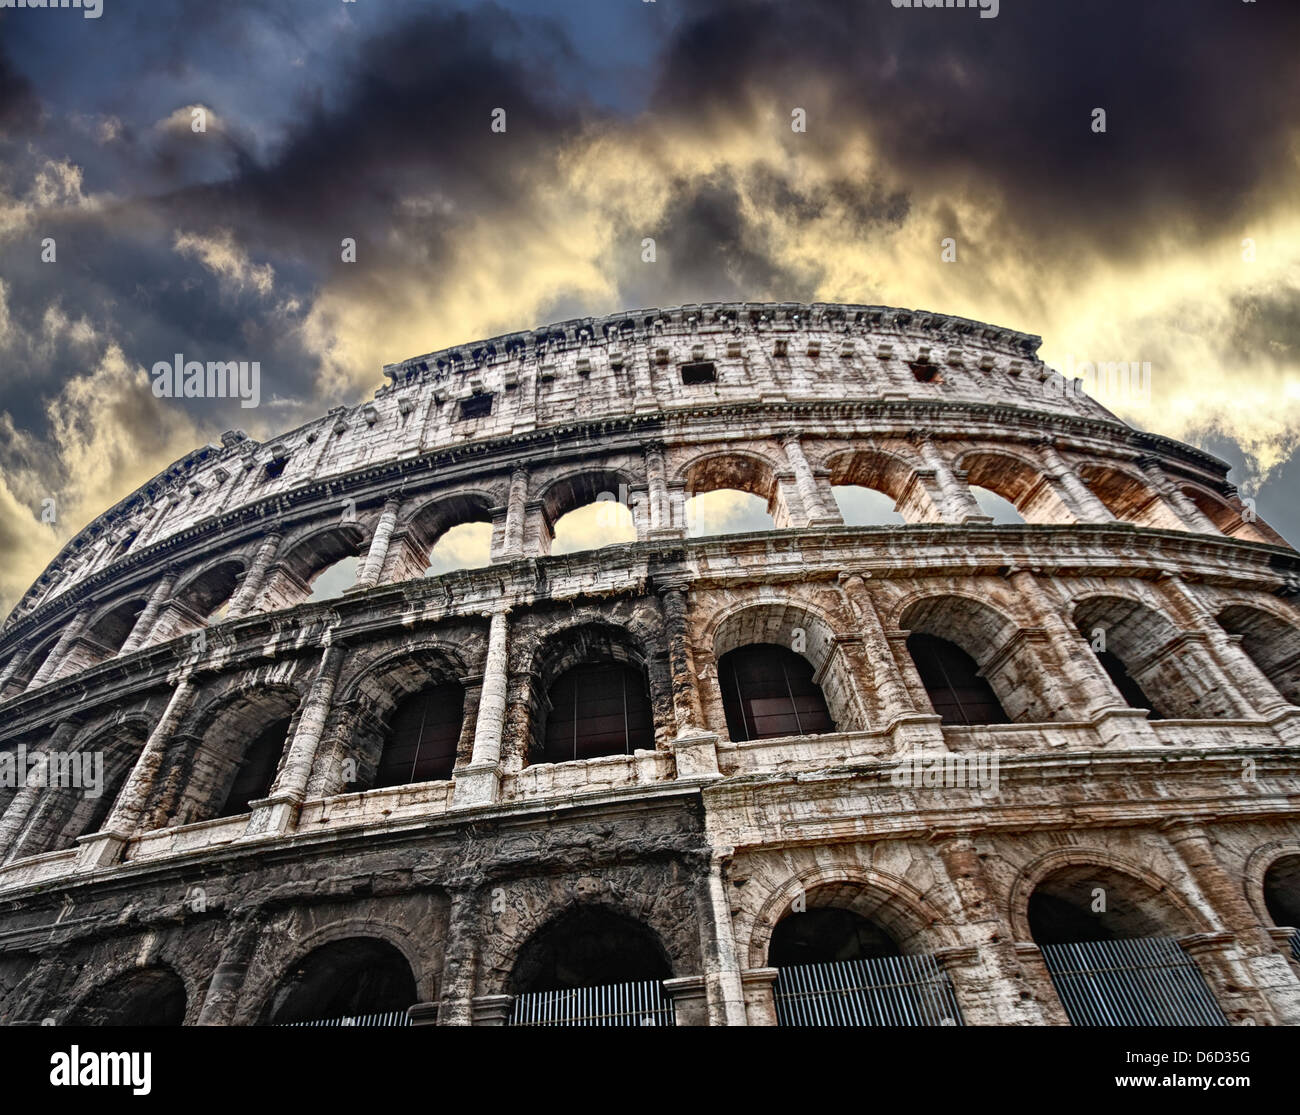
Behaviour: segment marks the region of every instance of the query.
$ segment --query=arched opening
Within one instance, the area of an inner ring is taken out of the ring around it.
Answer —
[[[483,493],[471,492],[433,500],[419,508],[411,517],[403,534],[395,534],[389,554],[390,577],[398,582],[419,575],[436,576],[459,569],[476,568],[489,564],[492,538],[492,500]]]
[[[1120,871],[1088,864],[1073,864],[1055,871],[1040,881],[1028,899],[1026,914],[1032,938],[1039,947],[1063,1007],[1073,1025],[1227,1025],[1227,1021],[1197,965],[1180,946],[1177,939],[1197,930],[1164,890]]]
[[[636,541],[637,534],[630,508],[630,477],[616,470],[595,469],[559,479],[550,485],[541,496],[544,521],[548,528],[541,540],[543,552],[557,554],[587,551],[609,545]]]
[[[1008,723],[1009,718],[989,683],[980,673],[977,662],[960,647],[944,638],[914,631],[907,639],[907,647],[936,714],[941,715],[944,724],[969,725]]]
[[[479,568],[490,563],[492,524],[475,522],[459,524],[449,529],[439,537],[429,554],[428,563],[424,570],[424,576],[435,576],[461,569]]]
[[[1240,637],[1241,649],[1270,681],[1285,700],[1294,705],[1300,705],[1300,630],[1267,611],[1244,605],[1233,605],[1222,610],[1216,618],[1221,627],[1231,635]]]
[[[236,589],[244,566],[235,560],[221,563],[196,577],[178,590],[175,595],[175,601],[194,614],[197,618],[211,622],[220,621]]]
[[[1029,463],[1004,453],[988,452],[973,452],[963,456],[960,461],[973,496],[983,512],[993,517],[996,523],[1069,523],[1076,520],[1042,473]]]
[[[907,523],[938,522],[942,518],[922,484],[915,483],[915,466],[894,454],[876,450],[861,450],[837,455],[828,462],[831,483],[846,522],[850,513],[866,512],[876,516],[891,512]],[[877,493],[890,501],[887,509],[883,500],[856,494],[857,488]],[[875,519],[859,525],[878,525]],[[894,521],[883,517],[878,522],[885,523]],[[841,489],[848,489],[847,493],[841,495]]]
[[[1206,719],[1232,717],[1237,714],[1235,706],[1215,681],[1198,643],[1183,639],[1170,620],[1148,605],[1122,597],[1090,597],[1075,606],[1075,623],[1094,650],[1121,695],[1132,707],[1148,709],[1153,718]]]
[[[12,694],[24,691],[52,654],[60,639],[60,632],[56,631],[41,642],[28,655],[11,676],[1,691],[0,695]]]
[[[1028,522],[1012,502],[996,492],[978,485],[971,484],[968,489],[983,514],[992,518],[995,525],[1012,524],[1023,524]]]
[[[555,522],[551,553],[555,555],[592,550],[615,544],[637,541],[637,532],[631,511],[627,505],[618,501],[612,492],[603,492],[595,501],[567,512]]]
[[[782,646],[768,643],[757,643],[730,650],[719,659],[718,674],[729,737],[734,741],[829,733],[837,730],[820,687],[814,679],[814,668],[807,659]]]
[[[341,559],[327,566],[315,575],[310,582],[310,591],[306,602],[311,603],[338,598],[356,583],[359,566],[359,557],[349,556]]]
[[[774,471],[768,462],[760,457],[728,453],[707,457],[693,463],[685,473],[685,509],[687,534],[692,537],[706,537],[725,534],[772,530],[789,525],[789,514],[784,505]]]
[[[896,898],[851,885],[823,886],[801,896],[796,905],[776,924],[767,948],[767,964],[778,971],[774,992],[778,1026],[906,1026],[961,1025],[961,1017],[950,980],[934,956],[902,948],[898,934],[874,915],[884,915],[906,936],[915,937],[915,930],[898,917]]]
[[[374,784],[377,788],[450,779],[456,762],[463,721],[464,689],[458,683],[447,683],[422,690],[403,699],[393,711]]]
[[[1160,529],[1187,530],[1187,526],[1161,498],[1158,492],[1148,484],[1120,470],[1098,465],[1084,465],[1078,471],[1078,475],[1116,519]]]
[[[1292,940],[1292,952],[1300,960],[1300,853],[1281,856],[1271,864],[1265,873],[1263,884],[1263,891],[1266,908],[1274,924],[1280,928],[1291,928],[1297,931]]]
[[[69,1025],[124,1027],[164,1026],[179,1026],[183,1024],[187,1006],[187,998],[183,982],[171,969],[159,967],[135,970],[116,977],[95,990],[78,1006],[68,1021]]]
[[[629,755],[638,749],[654,749],[654,730],[646,678],[642,670],[624,663],[606,662],[577,665],[562,674],[549,688],[543,762],[558,763],[614,755]]]
[[[1199,488],[1186,486],[1181,489],[1183,495],[1193,503],[1214,525],[1224,535],[1244,540],[1274,544],[1286,544],[1284,540],[1259,519],[1248,517],[1245,507],[1235,506]]]
[[[250,812],[254,801],[264,799],[269,795],[286,742],[292,718],[285,715],[268,725],[254,738],[245,751],[223,803],[214,816],[221,818],[237,816]]]
[[[358,523],[345,523],[326,529],[316,531],[292,546],[279,563],[278,575],[271,577],[266,593],[270,599],[283,601],[279,606],[287,607],[300,602],[314,602],[335,598],[354,585],[365,538],[364,532]]]
[[[663,946],[654,931],[627,916],[599,907],[578,907],[558,917],[534,934],[520,951],[510,981],[515,994],[549,992],[668,979],[673,973]]]
[[[147,602],[143,598],[124,602],[104,613],[89,626],[83,637],[97,648],[96,661],[106,660],[117,654],[130,635]]]
[[[819,907],[785,917],[775,928],[769,947],[768,964],[779,968],[901,955],[901,950],[886,931],[868,919],[850,910],[834,907]]]
[[[40,796],[16,842],[15,858],[74,847],[79,837],[99,831],[107,818],[146,740],[147,733],[142,724],[132,724],[126,727],[99,733],[72,753],[52,760],[58,763],[61,784],[49,786]]]
[[[273,1025],[287,1025],[347,1019],[374,1025],[403,1025],[406,1010],[417,1001],[416,983],[409,964],[401,952],[386,941],[373,938],[357,937],[330,942],[308,953],[282,980],[267,1008],[267,1021]]]
[[[657,730],[665,730],[671,721],[671,703],[662,663],[644,656],[645,647],[628,630],[603,622],[589,622],[560,630],[533,649],[531,656],[532,679],[519,698],[528,702],[529,730],[528,763],[554,763],[593,758],[602,755],[629,754],[638,749],[654,749]],[[654,669],[660,671],[657,680],[651,676]]]
[[[904,524],[906,519],[896,510],[896,501],[887,494],[865,486],[844,484],[833,487],[833,494],[845,526],[882,526]]]
[[[734,489],[719,489],[687,498],[685,505],[687,531],[688,537],[709,537],[721,535],[767,531],[777,528],[769,509],[768,501],[750,493]]]

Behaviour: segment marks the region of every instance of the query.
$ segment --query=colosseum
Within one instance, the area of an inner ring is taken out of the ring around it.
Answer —
[[[1239,498],[1220,459],[1126,424],[1038,359],[1039,337],[940,314],[869,306],[728,303],[570,320],[392,364],[375,396],[261,444],[237,430],[181,459],[75,535],[20,600],[0,634],[0,1021],[60,1025],[1292,1025],[1300,1023],[1300,607],[1300,556]],[[703,531],[691,508],[719,491],[758,501],[763,530]],[[584,509],[606,515],[616,542],[593,548],[554,545],[563,516]],[[482,539],[481,561],[445,562],[441,542],[460,530]]]

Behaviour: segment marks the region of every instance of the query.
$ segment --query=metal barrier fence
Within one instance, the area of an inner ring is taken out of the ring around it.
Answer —
[[[510,1025],[515,1026],[675,1026],[675,1015],[672,1001],[659,981],[643,981],[595,987],[523,994],[515,998]]]
[[[1150,937],[1121,940],[1045,945],[1042,950],[1051,978],[1072,1025],[1079,1026],[1223,1026],[1230,1025],[1197,966],[1173,938]]]
[[[794,966],[781,969],[774,988],[778,1026],[888,1026],[903,1027],[963,1024],[949,977],[932,955],[912,955]]]
[[[1300,960],[1300,928],[1289,938],[1290,947],[1293,957]]]
[[[412,1024],[405,1010],[378,1013],[356,1016],[349,1016],[279,1024],[285,1026],[308,1027],[328,1027],[347,1026],[370,1027],[403,1027]]]

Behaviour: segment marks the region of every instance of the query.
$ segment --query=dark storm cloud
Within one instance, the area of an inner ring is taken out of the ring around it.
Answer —
[[[16,69],[4,50],[2,37],[0,40],[0,137],[31,127],[39,116],[40,106],[31,82]],[[0,36],[2,36],[7,20],[0,14]]]
[[[656,109],[685,116],[743,114],[762,106],[787,117],[791,107],[818,103],[805,138],[813,145],[834,146],[865,130],[885,163],[920,191],[937,192],[939,182],[966,195],[987,187],[1007,199],[1009,218],[1047,239],[1081,234],[1106,251],[1139,253],[1176,228],[1196,236],[1234,227],[1253,189],[1268,186],[1271,171],[1287,162],[1300,115],[1300,68],[1293,63],[1300,36],[1300,5],[1186,0],[1175,5],[1109,0],[1051,3],[1006,0],[997,19],[982,20],[976,11],[894,9],[887,0],[856,3],[723,0],[683,25],[665,60],[655,98]],[[1091,111],[1100,106],[1108,112],[1106,135],[1091,133]]]

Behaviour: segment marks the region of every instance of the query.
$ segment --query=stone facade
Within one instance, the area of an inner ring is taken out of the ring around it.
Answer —
[[[1038,338],[952,317],[876,307],[733,304],[582,319],[395,364],[375,398],[259,445],[236,431],[179,461],[69,541],[0,629],[0,755],[102,756],[103,802],[68,787],[0,786],[0,1022],[111,1021],[115,995],[173,996],[189,1025],[266,1023],[307,959],[334,943],[380,941],[408,966],[417,1016],[443,1025],[500,1023],[541,962],[534,942],[587,911],[637,929],[661,955],[679,1023],[773,1023],[772,933],[792,911],[835,906],[867,917],[907,952],[938,957],[966,1023],[1065,1024],[1029,919],[1030,896],[1112,889],[1147,933],[1178,938],[1233,1023],[1300,1024],[1300,980],[1277,909],[1295,909],[1300,859],[1300,607],[1300,555],[1240,504],[1218,459],[1127,426],[1037,360]],[[573,664],[623,662],[645,677],[654,748],[564,764],[541,761],[548,688]],[[752,643],[791,646],[810,663],[836,730],[816,735],[732,740],[719,681],[720,659]],[[434,684],[461,687],[464,713],[452,779],[375,788],[375,772],[400,698]],[[1008,722],[960,726],[940,721],[907,644],[918,632],[951,641],[973,658]],[[555,522],[608,492],[631,510],[636,542],[551,557]],[[773,531],[691,538],[688,499],[724,487],[766,499]],[[257,732],[287,717],[287,739],[268,794],[239,816],[216,816]],[[998,758],[998,789],[899,783],[899,763],[914,755]],[[491,523],[491,564],[425,578],[431,548],[451,526]],[[884,528],[844,525],[834,488],[863,485],[892,497],[904,523]],[[1166,716],[1131,707],[1096,654],[1098,634]],[[335,600],[308,602],[312,578],[347,555],[359,558],[357,584]],[[1009,499],[1025,522],[995,524],[971,495],[975,484]]]

